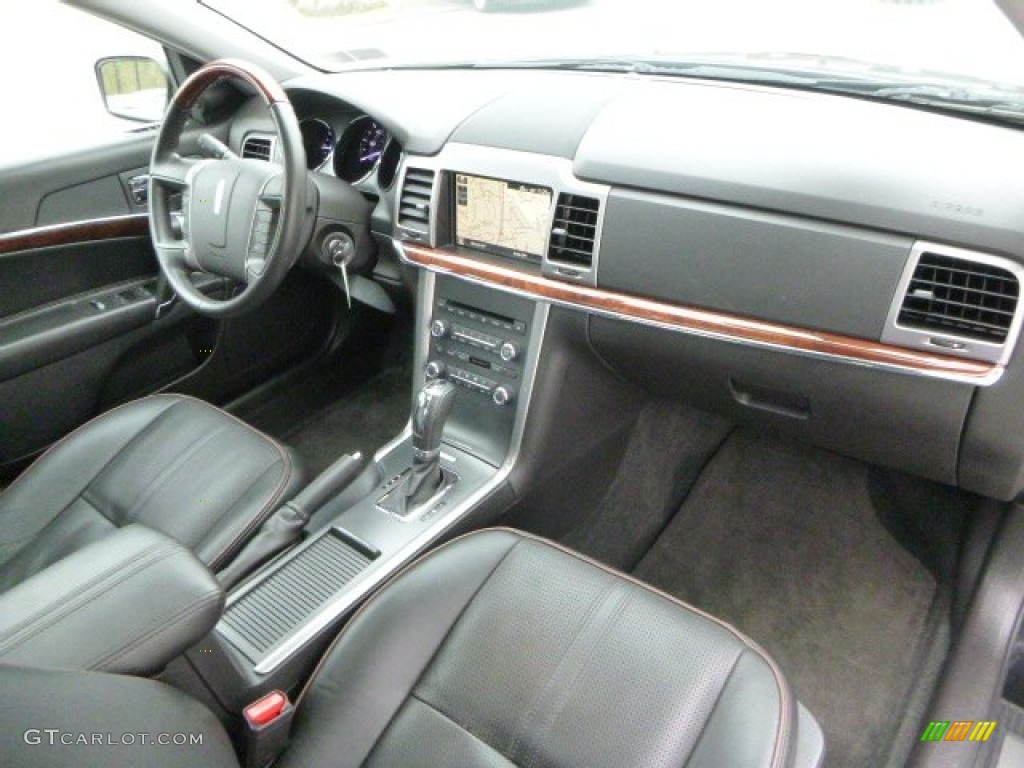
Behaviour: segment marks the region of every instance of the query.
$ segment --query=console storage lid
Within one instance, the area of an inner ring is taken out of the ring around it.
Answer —
[[[101,670],[139,675],[156,671],[208,633],[222,612],[224,592],[207,568],[189,551],[169,537],[140,525],[131,525],[77,551],[0,595],[0,663]]]

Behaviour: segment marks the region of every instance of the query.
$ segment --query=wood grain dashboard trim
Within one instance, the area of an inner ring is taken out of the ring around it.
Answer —
[[[447,251],[406,243],[399,243],[405,260],[413,265],[481,282],[530,297],[611,316],[627,319],[689,333],[759,346],[839,359],[856,364],[887,368],[981,385],[993,384],[1002,374],[1003,368],[995,364],[928,353],[832,333],[788,326],[601,289],[553,280],[540,275]]]
[[[149,236],[149,222],[147,214],[132,214],[128,215],[40,227],[0,235],[0,254],[88,242],[113,239]]]

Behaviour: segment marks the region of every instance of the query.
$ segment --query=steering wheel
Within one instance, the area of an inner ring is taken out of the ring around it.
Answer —
[[[171,101],[158,134],[150,163],[149,201],[151,235],[160,269],[178,296],[198,313],[216,317],[234,316],[249,310],[268,297],[281,282],[309,238],[314,215],[307,205],[315,202],[316,191],[310,189],[300,128],[293,109],[282,87],[263,69],[239,60],[217,60],[198,69],[181,86]],[[214,158],[185,158],[177,152],[190,110],[207,87],[229,76],[247,82],[264,101],[276,127],[281,163],[239,158],[215,138],[205,133],[198,142]],[[196,271],[226,277],[244,285],[243,290],[226,299],[214,299],[201,292],[189,277]],[[181,192],[182,214],[179,228],[172,219],[171,196]]]

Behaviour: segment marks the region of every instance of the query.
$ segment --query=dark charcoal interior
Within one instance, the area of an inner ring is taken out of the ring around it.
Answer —
[[[303,700],[282,766],[377,754],[408,764],[479,765],[544,764],[551,745],[578,757],[606,736],[599,724],[559,731],[561,712],[608,708],[629,681],[627,736],[599,756],[617,768],[629,739],[665,735],[644,719],[646,690],[666,693],[651,709],[712,766],[747,743],[708,724],[757,721],[773,757],[793,747],[795,768],[818,765],[823,731],[825,768],[1005,768],[1024,747],[1024,355],[1024,243],[1023,133],[992,115],[815,91],[802,77],[772,84],[725,78],[551,67],[403,68],[320,72],[255,38],[248,41],[274,82],[236,62],[202,67],[194,51],[244,52],[248,33],[226,34],[222,19],[161,31],[176,81],[199,71],[158,131],[132,131],[117,142],[0,168],[0,569],[19,610],[0,610],[0,662],[63,650],[51,625],[33,645],[21,627],[43,603],[60,611],[105,568],[166,548],[182,595],[118,583],[139,604],[77,630],[98,646],[166,603],[206,600],[178,636],[111,668],[72,656],[69,666],[155,677],[184,694],[221,736],[228,766],[246,738],[242,709],[273,689]],[[991,736],[952,744],[921,736],[947,722],[992,724]],[[147,15],[130,0],[77,0],[137,28]],[[646,659],[634,675],[623,647],[665,652],[665,677]],[[16,675],[45,702],[54,671]],[[14,590],[72,558],[27,598]],[[206,4],[189,2],[180,13],[211,20]],[[124,659],[82,642],[81,656]],[[110,708],[137,714],[132,692]],[[678,711],[692,691],[703,715]],[[640,604],[650,624],[624,620]],[[92,557],[107,535],[116,545]],[[732,699],[756,688],[759,701]]]
[[[972,497],[745,428],[734,428],[723,420],[669,402],[657,401],[645,406],[628,436],[616,439],[586,472],[559,477],[550,490],[510,514],[506,523],[538,531],[634,575],[714,615],[724,618],[761,643],[780,662],[808,707],[818,716],[829,745],[829,766],[902,765],[907,757],[907,732],[915,729],[949,649],[952,580],[964,517],[974,502]],[[886,526],[894,518],[945,530],[927,552],[911,553]],[[579,505],[566,491],[600,474],[612,480],[597,504]]]

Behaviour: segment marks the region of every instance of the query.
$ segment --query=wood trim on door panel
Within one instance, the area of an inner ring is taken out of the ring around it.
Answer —
[[[134,214],[86,221],[68,223],[17,231],[0,235],[0,254],[103,240],[149,236],[148,214]]]
[[[827,332],[793,327],[606,290],[557,281],[511,267],[471,258],[447,251],[402,242],[406,260],[415,265],[484,282],[533,297],[597,312],[664,326],[687,332],[757,345],[839,358],[854,363],[897,368],[921,374],[955,379],[981,385],[994,382],[1003,370],[998,365],[917,351]]]

